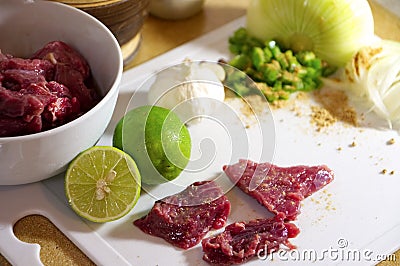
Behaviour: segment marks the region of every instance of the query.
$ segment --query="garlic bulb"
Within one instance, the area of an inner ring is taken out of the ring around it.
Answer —
[[[205,116],[211,116],[220,103],[224,101],[225,95],[224,87],[222,82],[225,78],[225,72],[222,66],[217,63],[203,61],[197,62],[186,61],[181,64],[164,69],[156,74],[156,79],[149,89],[148,98],[149,104],[163,107],[174,111],[185,123],[192,122],[199,122]]]

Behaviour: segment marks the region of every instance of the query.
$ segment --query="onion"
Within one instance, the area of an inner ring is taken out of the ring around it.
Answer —
[[[247,10],[247,28],[250,34],[263,40],[275,40],[287,49],[290,49],[296,52],[303,50],[313,51],[317,56],[326,61],[331,65],[343,67],[361,47],[367,45],[374,35],[374,23],[372,13],[367,0],[251,0]]]
[[[380,117],[388,121],[390,128],[392,124],[400,122],[400,43],[388,40],[380,40],[374,45],[363,47],[354,55],[352,59],[347,65],[344,72],[346,81],[350,91],[358,97],[362,99],[365,104]]]

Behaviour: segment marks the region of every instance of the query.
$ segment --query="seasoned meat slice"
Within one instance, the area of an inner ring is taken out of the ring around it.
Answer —
[[[222,228],[225,224],[230,211],[230,203],[220,187],[214,181],[204,181],[194,183],[181,192],[163,199],[156,201],[152,209],[146,216],[134,221],[134,224],[144,232],[148,234],[162,238],[171,244],[182,249],[187,249],[192,247],[199,243],[209,230]]]
[[[318,166],[303,166],[281,167],[268,163],[258,163],[248,160],[240,160],[236,164],[225,166],[223,168],[228,177],[243,191],[255,199],[270,211],[276,214],[283,213],[287,220],[294,220],[300,212],[300,201],[306,197],[317,191],[332,181],[334,177],[333,171],[324,165]]]
[[[229,265],[242,263],[258,255],[262,255],[269,254],[279,249],[281,244],[286,246],[291,249],[296,248],[289,242],[289,238],[297,237],[299,230],[294,224],[285,222],[284,221],[285,216],[281,213],[272,218],[266,219],[257,219],[246,222],[236,222],[226,226],[225,231],[218,235],[212,237],[206,238],[202,240],[202,246],[204,254],[202,258],[210,264],[221,265]]]

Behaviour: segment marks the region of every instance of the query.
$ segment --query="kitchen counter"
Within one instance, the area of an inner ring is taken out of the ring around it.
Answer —
[[[213,0],[206,0],[203,11],[188,19],[173,21],[159,19],[151,16],[147,17],[141,33],[141,42],[138,50],[133,60],[125,66],[125,70],[129,69],[191,40],[225,24],[245,14],[246,6],[250,0],[221,0],[217,1]],[[92,265],[91,261],[71,242],[56,228],[55,228],[47,218],[39,215],[34,215],[25,217],[16,223],[14,230],[17,237],[23,241],[31,243],[39,243],[41,246],[41,260],[46,265]],[[388,11],[372,1],[371,6],[373,10],[375,21],[376,34],[383,38],[400,41],[400,20]],[[395,262],[382,262],[379,266],[390,266],[399,265],[400,257],[400,251],[397,251]],[[0,265],[9,265],[5,258],[0,255]]]

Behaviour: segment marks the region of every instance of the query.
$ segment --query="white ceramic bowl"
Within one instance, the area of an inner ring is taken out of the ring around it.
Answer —
[[[89,63],[93,76],[102,94],[103,98],[96,106],[80,117],[66,124],[50,130],[25,136],[9,137],[0,138],[0,185],[12,185],[29,183],[39,181],[51,177],[64,171],[69,162],[80,152],[94,145],[102,135],[111,119],[116,102],[123,69],[123,60],[119,45],[113,34],[98,20],[84,12],[72,7],[55,2],[36,0],[0,0],[0,48],[2,52],[21,57],[27,57],[50,41],[59,40],[64,41],[82,54]]]

